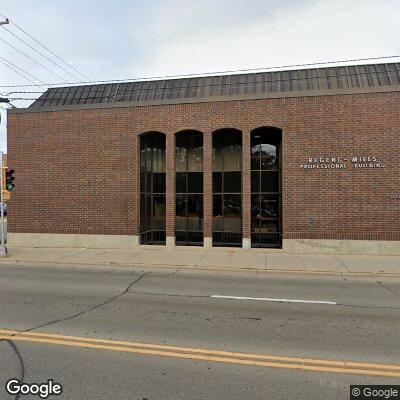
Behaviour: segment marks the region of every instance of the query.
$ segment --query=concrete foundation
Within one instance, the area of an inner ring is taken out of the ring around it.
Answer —
[[[139,243],[139,236],[111,235],[96,235],[74,234],[55,234],[21,233],[8,233],[7,238],[7,245],[10,246],[33,247],[76,248],[92,248],[129,249],[137,247]]]
[[[243,238],[243,249],[258,252],[275,252],[305,254],[331,254],[376,255],[400,255],[400,241],[333,240],[296,239],[283,239],[283,249],[251,249],[251,240],[247,238]],[[8,233],[7,238],[7,245],[13,247],[33,247],[56,248],[82,248],[127,249],[137,248],[139,245],[139,236],[111,235],[60,234],[16,233]],[[175,236],[166,237],[166,249],[175,249]],[[205,237],[203,248],[208,250],[212,249],[212,237]]]
[[[203,247],[206,249],[211,249],[212,247],[212,237],[204,237],[203,243]]]
[[[283,239],[283,251],[288,253],[313,254],[342,254],[365,255],[400,255],[400,241],[385,241],[363,240],[326,240],[304,239]]]
[[[174,249],[175,245],[175,236],[169,237],[167,235],[166,240],[166,248],[169,249]]]
[[[251,239],[249,238],[243,238],[242,241],[242,248],[245,249],[250,249],[251,247]]]

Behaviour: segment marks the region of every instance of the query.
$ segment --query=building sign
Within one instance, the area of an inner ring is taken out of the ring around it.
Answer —
[[[308,162],[300,165],[300,169],[347,169],[348,167],[356,169],[371,168],[376,169],[381,168],[385,168],[386,166],[385,162],[380,161],[376,156],[353,156],[348,158],[336,156],[330,156],[328,157],[309,157]]]

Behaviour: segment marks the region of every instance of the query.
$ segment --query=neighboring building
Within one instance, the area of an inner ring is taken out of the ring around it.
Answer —
[[[285,251],[400,254],[400,64],[391,63],[216,76],[53,88],[46,92],[28,108],[8,111],[8,150],[10,164],[15,171],[17,185],[10,203],[9,244],[34,246],[133,247],[139,244],[258,247],[281,248]]]

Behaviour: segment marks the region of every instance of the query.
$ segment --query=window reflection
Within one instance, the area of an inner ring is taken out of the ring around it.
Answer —
[[[213,158],[213,246],[241,246],[242,240],[242,137],[239,131],[229,129],[220,131],[214,133],[212,154]]]
[[[140,138],[140,164],[141,168],[140,175],[140,188],[141,192],[140,201],[140,239],[142,244],[165,244],[166,234],[166,187],[165,154],[165,135],[157,132],[142,135]]]
[[[280,182],[281,176],[279,155],[281,143],[281,130],[273,128],[261,128],[252,132],[251,138],[251,225],[252,247],[281,247],[280,200],[281,196],[280,191]]]
[[[176,136],[175,159],[176,165],[176,210],[175,225],[176,245],[203,245],[203,137],[200,132],[192,131],[178,133]]]

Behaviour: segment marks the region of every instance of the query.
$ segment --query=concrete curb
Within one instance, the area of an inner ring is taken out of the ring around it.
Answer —
[[[182,264],[184,265],[159,264],[140,263],[104,262],[70,262],[56,260],[48,261],[37,261],[15,260],[0,259],[0,265],[9,264],[33,266],[43,266],[43,264],[55,266],[75,266],[98,267],[122,267],[141,268],[146,267],[146,269],[157,268],[163,269],[164,268],[177,269],[175,268],[190,270],[214,272],[231,272],[238,273],[249,272],[257,274],[285,275],[296,276],[323,276],[344,277],[387,278],[400,279],[400,273],[372,272],[348,272],[326,271],[289,270],[281,269],[267,269],[230,267],[210,266],[197,266]]]

